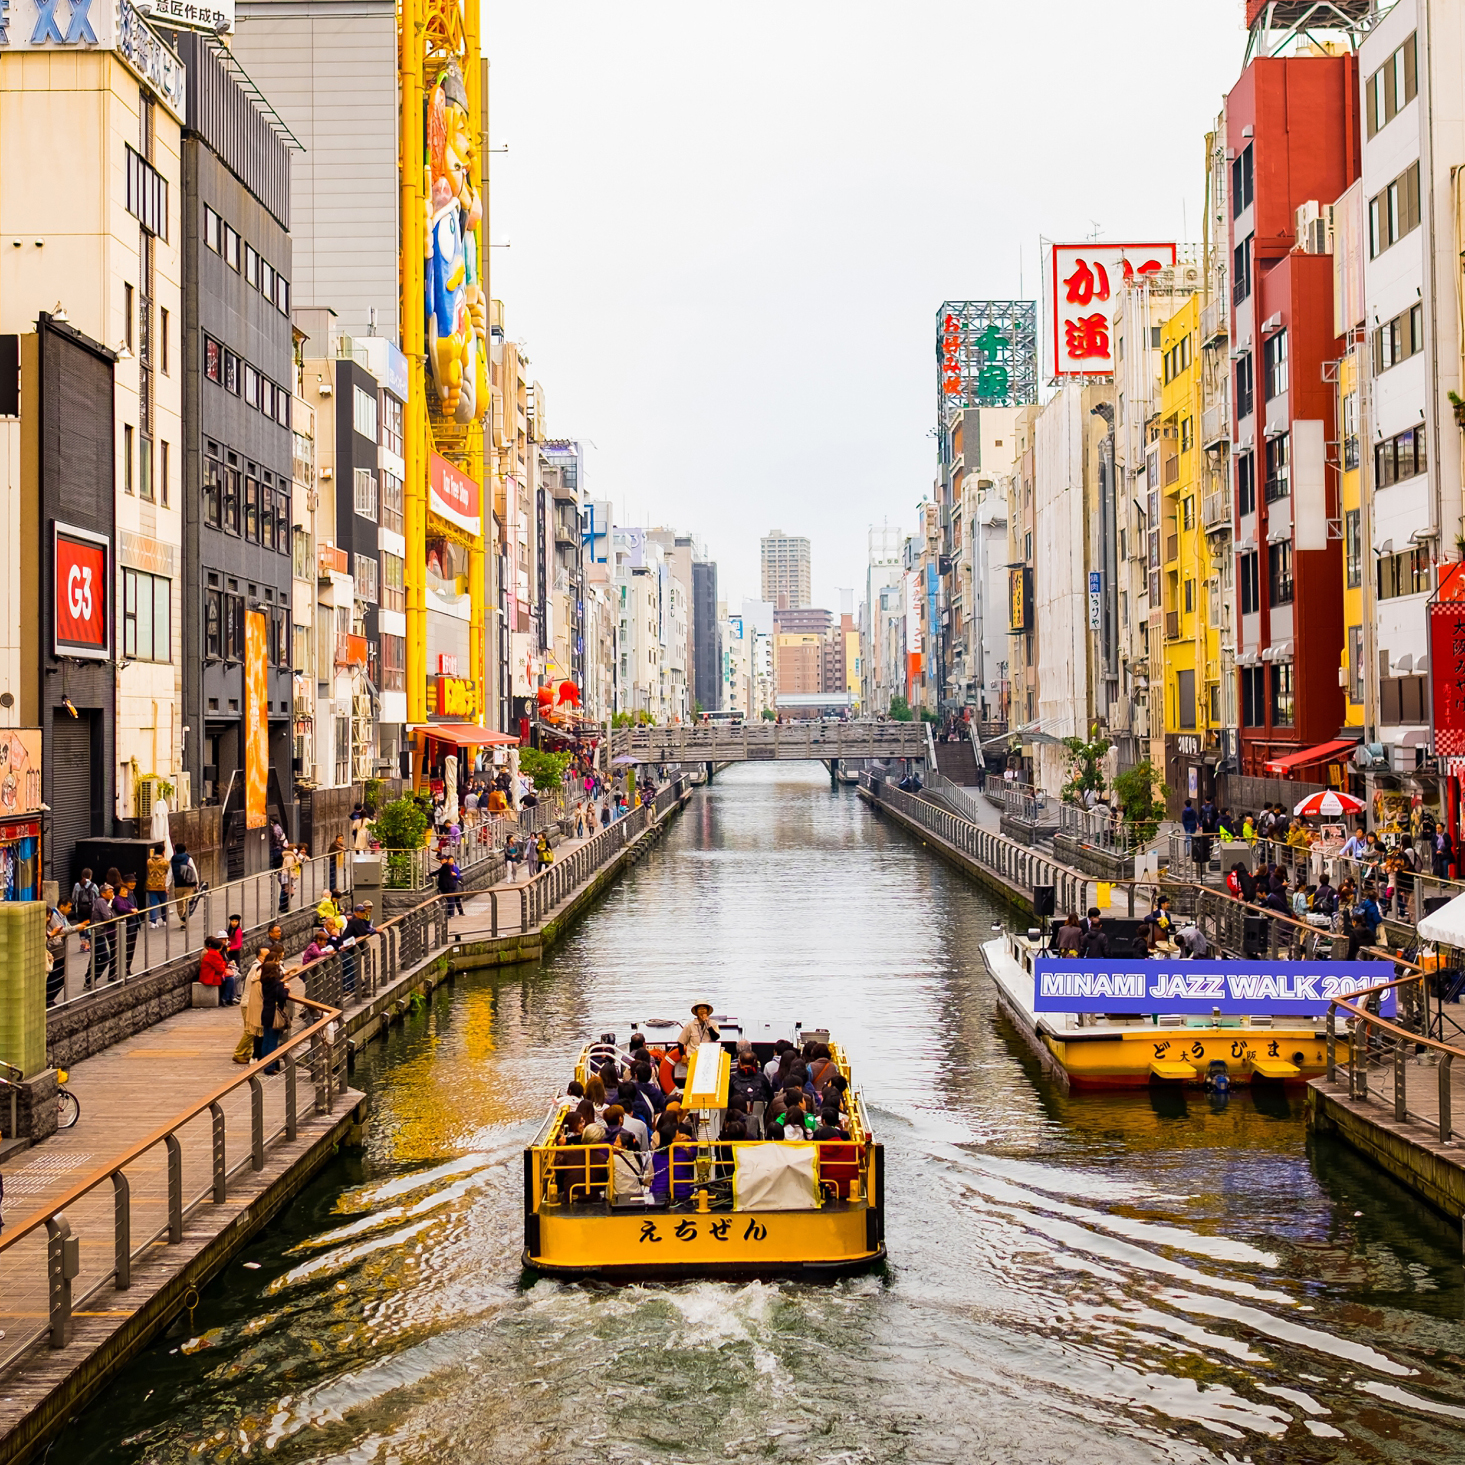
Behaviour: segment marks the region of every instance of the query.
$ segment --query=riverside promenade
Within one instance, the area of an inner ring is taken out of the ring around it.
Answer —
[[[464,914],[449,916],[445,900],[433,893],[352,950],[288,972],[308,1003],[279,1075],[232,1062],[242,1028],[239,1008],[187,1008],[72,1065],[66,1085],[82,1105],[77,1124],[16,1155],[3,1168],[5,1196],[0,1233],[0,1465],[27,1460],[150,1337],[197,1302],[198,1290],[304,1186],[340,1145],[358,1142],[368,1117],[366,1097],[349,1087],[349,1055],[408,1011],[413,998],[464,970],[537,961],[610,882],[653,847],[691,796],[691,783],[678,780],[648,803],[587,838],[560,841],[554,863],[530,879],[463,893]]]

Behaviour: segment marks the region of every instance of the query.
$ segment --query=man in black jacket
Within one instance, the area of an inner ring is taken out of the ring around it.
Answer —
[[[1109,940],[1099,917],[1095,915],[1089,918],[1088,929],[1084,939],[1082,955],[1084,959],[1108,958],[1110,954]]]

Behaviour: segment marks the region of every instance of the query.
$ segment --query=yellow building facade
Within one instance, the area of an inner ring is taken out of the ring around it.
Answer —
[[[1200,339],[1201,298],[1194,294],[1161,327],[1162,376],[1160,421],[1157,425],[1161,487],[1162,675],[1164,706],[1163,771],[1174,809],[1206,794],[1198,779],[1200,759],[1222,726],[1220,599],[1203,519],[1202,498],[1207,486],[1200,440],[1204,404]]]

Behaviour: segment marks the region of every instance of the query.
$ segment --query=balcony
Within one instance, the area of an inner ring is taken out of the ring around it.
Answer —
[[[1165,563],[1170,563],[1178,560],[1179,538],[1178,533],[1172,533],[1166,537],[1165,547]]]
[[[554,522],[556,544],[576,548],[580,546],[581,538],[578,519],[569,516],[556,514]]]
[[[1181,632],[1179,611],[1167,611],[1165,617],[1165,631],[1166,639],[1172,641],[1180,639]]]
[[[368,643],[365,636],[349,635],[336,637],[335,668],[364,669],[368,666]]]
[[[332,545],[320,545],[317,550],[318,566],[318,578],[322,581],[329,581],[333,574],[349,574],[349,559],[346,551]]]
[[[1163,465],[1163,483],[1167,488],[1177,482],[1179,477],[1179,455],[1175,454],[1165,459]]]
[[[1225,298],[1222,294],[1201,309],[1201,343],[1203,347],[1210,347],[1225,341],[1228,336],[1228,318]]]
[[[1219,448],[1229,443],[1231,422],[1228,404],[1223,393],[1219,400],[1205,409],[1202,416],[1202,446],[1208,450]]]
[[[1231,497],[1228,490],[1221,490],[1205,496],[1202,503],[1203,523],[1206,533],[1228,530],[1232,527]]]

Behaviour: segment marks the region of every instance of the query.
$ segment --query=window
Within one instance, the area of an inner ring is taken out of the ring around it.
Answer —
[[[134,463],[135,451],[134,446],[135,430],[133,426],[125,423],[123,432],[124,444],[123,485],[125,493],[130,494],[134,493]]]
[[[358,433],[376,443],[378,434],[377,399],[375,394],[363,390],[359,387],[353,387],[353,425]]]
[[[166,441],[162,441],[160,448],[159,473],[158,477],[159,499],[162,506],[166,508],[169,504],[171,469],[171,460],[170,444]]]
[[[282,314],[289,315],[290,309],[289,299],[290,289],[289,282],[283,277],[277,274],[276,279],[275,304],[277,308]]]
[[[244,511],[244,537],[252,542],[258,542],[260,531],[259,508],[259,482],[252,472],[245,476]]]
[[[135,294],[134,287],[130,284],[124,284],[124,330],[123,334],[124,342],[128,349],[132,350],[135,344],[134,327],[135,305]]]
[[[1265,371],[1265,396],[1268,401],[1286,392],[1288,387],[1287,331],[1280,330],[1267,339],[1264,345]]]
[[[240,534],[240,469],[232,464],[226,470],[224,480],[224,527],[226,531],[236,535]]]
[[[222,240],[222,224],[219,215],[211,208],[206,205],[204,209],[204,241],[207,248],[216,253],[221,252]]]
[[[122,572],[122,615],[121,642],[124,656],[129,659],[153,662],[171,662],[171,580],[124,568]]]
[[[1293,551],[1290,540],[1268,545],[1269,587],[1269,603],[1273,606],[1292,603],[1293,597]]]
[[[277,479],[273,494],[276,531],[276,541],[275,548],[282,553],[289,553],[291,549],[290,536],[292,517],[291,497],[288,482],[283,479]]]
[[[351,757],[350,720],[345,716],[338,716],[334,718],[335,785],[340,786],[348,784],[350,780]]]
[[[1196,583],[1193,578],[1187,578],[1184,582],[1184,613],[1189,614],[1195,610],[1195,595]]]
[[[1270,503],[1290,494],[1289,439],[1287,433],[1268,439],[1265,449],[1265,500]]]
[[[1271,668],[1272,726],[1291,726],[1295,721],[1294,668],[1292,663],[1274,663]]]
[[[378,599],[378,565],[376,559],[357,553],[354,557],[354,585],[356,598],[368,604],[375,604]]]
[[[1195,673],[1193,669],[1177,670],[1174,689],[1175,725],[1183,729],[1196,727]]]
[[[1426,679],[1422,677],[1407,676],[1380,679],[1380,724],[1393,726],[1428,723],[1428,716],[1425,706]]]
[[[225,223],[224,230],[224,256],[227,263],[237,272],[240,267],[240,241],[238,233]]]
[[[1400,48],[1375,72],[1368,79],[1366,85],[1366,119],[1370,139],[1399,113],[1417,95],[1417,38],[1412,33]]]
[[[292,572],[295,579],[310,580],[314,579],[312,560],[310,536],[307,530],[301,526],[294,526],[293,535]]]
[[[215,588],[210,588],[205,591],[204,614],[205,619],[204,636],[204,647],[206,660],[220,661],[223,656],[223,608],[221,591]]]
[[[381,423],[381,445],[399,457],[404,455],[403,410],[402,404],[388,394],[381,397],[380,419]]]
[[[399,611],[405,611],[404,562],[402,557],[383,551],[380,556],[381,582],[381,604],[384,608]]]
[[[1151,326],[1151,349],[1159,349],[1161,343],[1162,329],[1160,326]]]
[[[1378,559],[1377,578],[1377,594],[1379,601],[1427,592],[1431,589],[1431,566],[1428,554],[1423,548],[1415,548],[1404,552],[1382,556]]]
[[[168,184],[146,159],[129,145],[126,149],[126,209],[136,218],[147,233],[166,240],[168,236]]]
[[[1233,217],[1238,217],[1253,202],[1254,178],[1253,145],[1249,143],[1238,157],[1232,161],[1232,209]]]
[[[153,441],[147,434],[140,434],[138,444],[138,496],[142,501],[154,502],[154,464]]]
[[[258,372],[246,362],[243,366],[243,397],[246,403],[252,407],[259,408],[261,399],[260,377]]]
[[[218,342],[206,336],[203,339],[204,373],[209,381],[222,385],[223,375],[223,350]]]
[[[275,387],[275,419],[278,424],[287,429],[291,428],[291,393],[282,387]]]
[[[1360,461],[1358,430],[1358,392],[1351,392],[1344,397],[1342,405],[1343,467],[1345,471],[1357,469]]]
[[[246,243],[244,247],[244,273],[247,283],[253,287],[258,287],[259,279],[259,257],[253,248]]]
[[[380,489],[381,494],[380,513],[380,525],[400,534],[404,531],[403,481],[388,471],[382,470]]]
[[[1376,257],[1420,224],[1420,169],[1417,161],[1369,202],[1369,243],[1370,257]]]
[[[1344,515],[1346,588],[1359,588],[1362,580],[1362,551],[1360,510],[1350,510]]]
[[[224,353],[224,388],[235,395],[239,395],[241,391],[242,379],[241,364],[239,359],[233,352],[226,349]]]
[[[259,268],[259,290],[268,300],[273,301],[275,296],[275,274],[271,266],[261,258]]]
[[[314,640],[307,625],[292,623],[291,638],[293,658],[293,670],[303,677],[307,678],[312,674],[311,655],[314,645]]]
[[[1408,429],[1375,446],[1375,488],[1383,488],[1425,472],[1427,467],[1426,433],[1422,426],[1417,429]]]
[[[1374,370],[1376,375],[1406,360],[1424,349],[1422,303],[1417,303],[1373,331],[1373,348]]]
[[[1243,516],[1254,512],[1256,507],[1255,463],[1254,454],[1244,453],[1236,457],[1236,488],[1238,516]]]
[[[1259,580],[1259,555],[1253,551],[1239,556],[1240,603],[1242,615],[1255,613],[1260,610]]]
[[[1186,530],[1193,530],[1196,524],[1195,503],[1194,496],[1187,496],[1182,501],[1181,507],[1182,519],[1182,528]]]
[[[1249,298],[1252,288],[1252,262],[1253,236],[1249,236],[1233,249],[1232,292],[1233,305],[1239,306]]]
[[[380,667],[382,680],[380,691],[405,691],[405,638],[385,633],[380,636]]]
[[[227,661],[242,662],[244,658],[245,640],[245,603],[243,597],[236,593],[226,593],[223,597],[224,621],[224,656]]]
[[[289,619],[284,606],[266,606],[265,610],[266,622],[266,651],[268,663],[273,666],[286,669],[290,667],[289,648]]]
[[[1264,689],[1265,667],[1243,667],[1240,672],[1242,719],[1243,725],[1251,727],[1263,727],[1265,720]]]
[[[359,468],[354,470],[354,508],[357,515],[376,523],[378,518],[377,497],[377,481],[373,470]]]
[[[223,487],[223,467],[219,459],[217,445],[210,443],[202,467],[202,493],[205,523],[216,528],[222,526]]]
[[[275,546],[275,517],[273,492],[269,480],[271,475],[263,474],[260,487],[260,542],[265,548],[273,550]]]
[[[1180,422],[1180,444],[1182,452],[1190,451],[1194,445],[1194,427],[1193,418],[1187,417]]]
[[[1349,703],[1361,705],[1364,699],[1363,678],[1363,630],[1361,626],[1349,627],[1347,633],[1348,663],[1347,670]]]
[[[1249,352],[1238,358],[1236,366],[1236,410],[1238,422],[1251,414],[1254,409],[1254,368],[1252,356]]]

